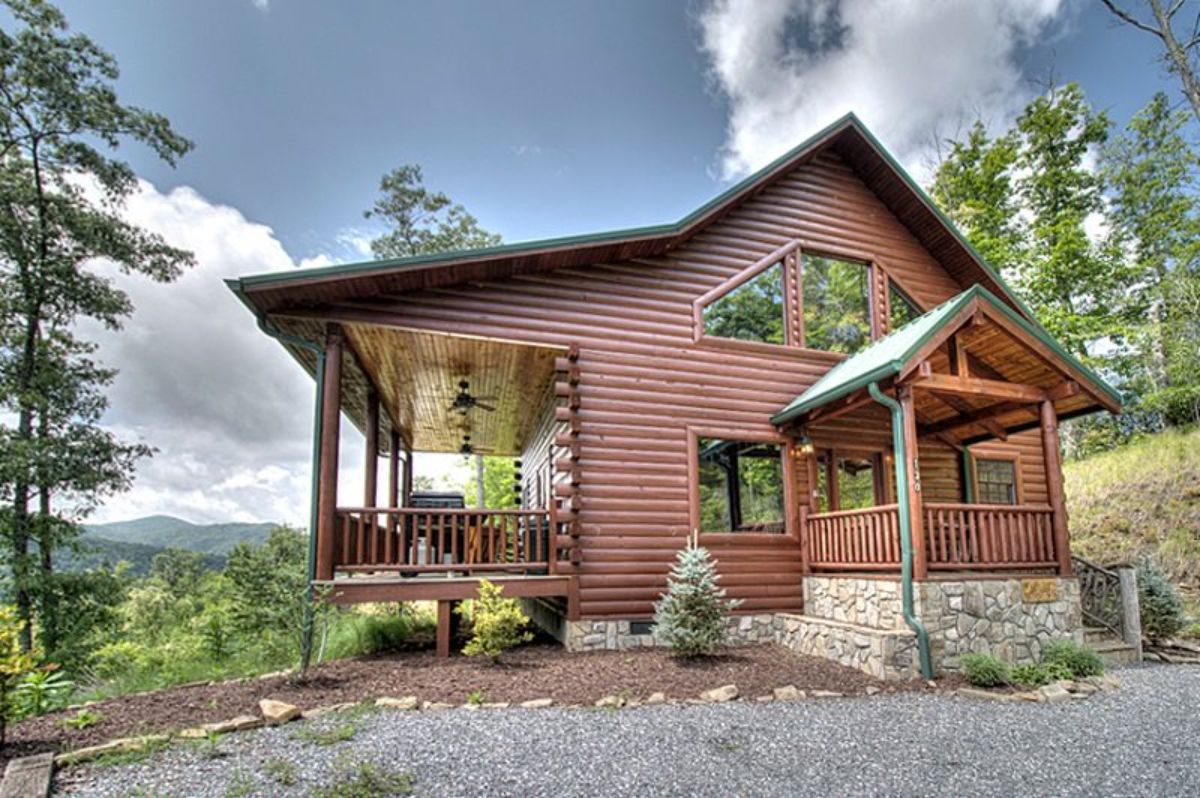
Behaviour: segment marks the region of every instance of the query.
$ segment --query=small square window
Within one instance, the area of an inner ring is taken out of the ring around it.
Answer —
[[[1011,460],[979,459],[975,464],[978,500],[982,503],[1012,505],[1017,503],[1015,462]]]

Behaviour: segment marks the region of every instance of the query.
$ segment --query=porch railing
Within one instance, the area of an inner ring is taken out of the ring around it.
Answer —
[[[808,530],[810,546],[809,563],[814,570],[897,570],[900,563],[899,531],[897,505],[890,504],[862,509],[821,513],[808,516]]]
[[[550,517],[546,510],[372,508],[338,508],[334,552],[334,569],[345,572],[395,572],[403,574],[465,572],[548,572],[553,558]]]
[[[926,564],[928,570],[1038,570],[1058,567],[1052,519],[1053,511],[1049,505],[997,505],[934,503],[924,503],[923,512]],[[891,504],[861,509],[807,515],[808,554],[809,566],[815,571],[899,571],[900,556],[898,505]]]
[[[1082,614],[1087,621],[1108,629],[1121,638],[1125,637],[1124,611],[1121,581],[1118,573],[1078,556],[1073,556],[1072,561],[1075,572],[1079,578]]]
[[[1051,507],[1047,505],[1003,505],[926,503],[924,507],[927,563],[930,570],[995,569],[1036,569],[1057,567]]]

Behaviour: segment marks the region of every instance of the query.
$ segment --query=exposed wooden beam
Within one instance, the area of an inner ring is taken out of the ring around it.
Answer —
[[[860,391],[815,409],[802,422],[807,424],[823,423],[852,412],[874,401],[869,395]]]
[[[925,435],[935,435],[945,432],[952,432],[961,428],[994,420],[999,416],[1029,407],[1033,403],[1010,402],[1002,402],[964,414],[927,425],[922,430]]]
[[[969,367],[968,354],[961,342],[957,333],[956,333],[947,340],[950,373],[954,376],[967,377],[971,376]]]
[[[1033,403],[1046,401],[1048,397],[1046,390],[1036,386],[970,377],[958,377],[947,375],[917,373],[910,382],[913,387],[940,393],[964,396],[1003,399]]]

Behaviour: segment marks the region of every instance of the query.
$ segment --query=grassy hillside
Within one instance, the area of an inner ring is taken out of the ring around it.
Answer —
[[[244,540],[257,544],[263,543],[276,523],[230,523],[199,525],[171,516],[156,515],[127,521],[85,526],[85,539],[100,538],[119,543],[140,544],[163,548],[171,547],[188,549],[209,554],[226,555],[239,542]]]
[[[1082,556],[1105,563],[1134,560],[1149,554],[1194,597],[1200,586],[1200,429],[1163,432],[1113,451],[1065,464],[1065,483],[1074,551]]]

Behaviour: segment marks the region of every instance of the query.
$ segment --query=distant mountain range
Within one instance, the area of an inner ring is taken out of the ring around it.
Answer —
[[[223,567],[227,555],[241,540],[260,545],[266,539],[276,523],[222,523],[199,525],[172,516],[155,515],[131,520],[101,524],[85,525],[82,539],[88,550],[63,557],[60,564],[67,570],[80,570],[105,563],[114,564],[121,560],[130,562],[135,573],[143,574],[148,572],[154,556],[168,548],[181,548],[205,553],[205,566],[215,569]]]

